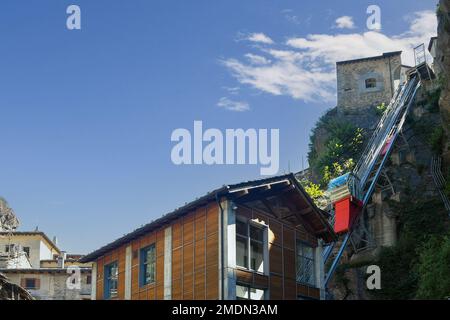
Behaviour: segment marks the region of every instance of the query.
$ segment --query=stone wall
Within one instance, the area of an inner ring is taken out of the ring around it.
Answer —
[[[394,55],[387,55],[383,57],[363,59],[345,62],[337,62],[337,81],[338,111],[341,114],[361,114],[361,111],[384,103],[388,105],[395,90],[395,81],[399,82],[402,73],[401,60],[401,53]],[[366,88],[365,81],[371,78],[376,79],[376,88]]]

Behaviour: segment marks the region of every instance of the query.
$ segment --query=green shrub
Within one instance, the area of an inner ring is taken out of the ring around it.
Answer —
[[[442,276],[444,285],[439,287],[433,279],[433,272],[440,276],[445,271],[449,271],[449,253],[446,242],[442,241],[438,244],[436,239],[443,239],[448,232],[447,222],[448,217],[440,201],[416,202],[412,198],[406,200],[401,203],[391,202],[390,206],[399,214],[399,239],[395,246],[382,249],[379,255],[377,264],[381,269],[381,289],[369,293],[376,299],[404,299],[445,297],[445,286],[448,290],[448,276]],[[442,251],[437,247],[442,247]]]
[[[324,191],[322,190],[318,184],[315,184],[306,179],[304,179],[300,181],[300,183],[304,189],[315,203],[318,204],[320,199],[324,196]]]
[[[446,299],[450,297],[450,236],[443,237],[433,236],[422,246],[419,261],[417,266],[418,282],[418,286],[416,298],[423,299]]]
[[[364,133],[362,129],[356,127],[352,124],[348,122],[331,119],[327,116],[319,121],[311,137],[310,148],[310,152],[308,156],[309,162],[313,170],[319,176],[320,186],[324,188],[328,185],[329,180],[344,173],[351,170],[354,165],[353,159],[359,158],[363,146],[364,138]],[[314,145],[316,131],[319,126],[328,132],[328,138],[324,144],[324,150],[320,155],[316,151]]]
[[[383,247],[379,255],[379,260],[377,263],[381,270],[381,289],[370,291],[370,294],[377,299],[403,299],[411,299],[415,297],[415,293],[417,289],[417,277],[415,273],[411,272],[412,267],[417,259],[416,248],[416,242],[413,236],[406,236],[401,238],[395,246],[391,247]]]
[[[433,131],[430,136],[429,141],[432,151],[437,154],[440,154],[442,150],[444,141],[444,131],[442,127],[438,125]]]
[[[427,93],[426,106],[428,111],[434,113],[440,112],[439,111],[439,102],[441,91],[441,89],[437,89],[433,91]]]
[[[387,107],[385,104],[386,103],[383,103],[381,104],[377,106],[376,106],[375,110],[376,114],[380,116],[386,111]]]

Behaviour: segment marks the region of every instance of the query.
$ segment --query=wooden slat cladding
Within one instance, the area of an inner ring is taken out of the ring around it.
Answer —
[[[118,277],[118,296],[117,298],[122,301],[125,297],[125,256],[126,248],[127,247],[123,246],[119,249],[118,256],[118,268],[119,272]]]
[[[315,288],[307,286],[301,284],[297,284],[297,293],[300,297],[301,296],[309,298],[320,299],[320,290],[317,288]]]
[[[269,287],[269,278],[268,276],[252,272],[240,269],[236,269],[236,279],[238,283],[241,283],[246,284],[253,287],[263,289],[268,289]]]
[[[219,210],[218,205],[214,202],[207,206],[199,208],[181,217],[170,224],[172,228],[172,299],[219,299],[219,293]],[[131,299],[136,300],[145,300],[164,299],[164,253],[165,235],[164,231],[169,225],[141,237],[112,251],[97,259],[97,299],[102,300],[104,295],[103,289],[104,265],[117,261],[119,270],[118,279],[118,294],[117,299],[125,299],[125,257],[126,247],[130,244],[132,249],[131,278]],[[139,286],[139,262],[140,250],[154,243],[156,247],[156,278],[154,283],[143,286]]]
[[[219,245],[219,207],[214,201],[206,206],[198,208],[171,222],[172,232],[172,299],[219,299],[219,260],[220,256]],[[317,246],[317,239],[303,228],[278,219],[269,213],[254,209],[239,206],[237,210],[238,214],[268,226],[269,264],[269,275],[263,275],[242,270],[236,270],[237,281],[262,289],[269,289],[271,299],[295,299],[300,296],[319,299],[320,293],[318,289],[304,286],[296,283],[296,243],[297,239],[309,244],[313,247]],[[152,232],[144,235],[105,254],[97,260],[97,299],[103,299],[104,293],[104,266],[110,263],[117,262],[119,271],[118,278],[118,294],[117,299],[125,299],[125,272],[126,248],[131,245],[131,299],[164,299],[164,274],[165,230],[169,225]],[[154,283],[143,286],[139,285],[139,268],[140,250],[155,243],[156,255],[156,275]]]
[[[172,299],[218,299],[218,286],[219,276],[218,269],[219,257],[218,253],[219,249],[218,236],[219,227],[218,223],[219,219],[218,208],[217,204],[211,204],[207,207],[202,207],[189,214],[185,215],[182,219],[180,232],[182,236],[178,243],[181,244],[179,248],[173,247],[173,256],[182,263],[178,265],[173,259],[172,290]]]
[[[269,213],[243,206],[238,206],[237,215],[249,219],[268,225],[269,265],[269,276],[260,276],[257,284],[256,277],[258,274],[236,268],[236,274],[237,282],[265,289],[264,285],[268,286],[270,295],[270,299],[296,299],[301,296],[318,299],[320,295],[319,289],[313,288],[309,288],[304,292],[297,291],[301,288],[296,281],[296,243],[297,239],[309,244],[315,248],[317,245],[317,238],[313,235],[309,234],[302,226],[295,226],[287,222],[281,221]]]
[[[269,262],[270,272],[274,274],[277,274],[282,275],[283,273],[283,258],[282,247],[276,245],[270,244],[269,245]]]
[[[206,292],[206,299],[212,300],[219,298],[219,232],[219,206],[215,203],[207,207],[206,220]]]
[[[275,275],[271,274],[269,279],[270,283],[270,299],[275,300],[279,300],[283,299],[284,294],[283,296],[284,289],[283,284],[283,280],[282,276]]]

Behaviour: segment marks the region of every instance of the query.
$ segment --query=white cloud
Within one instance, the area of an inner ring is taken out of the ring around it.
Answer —
[[[274,43],[272,39],[264,34],[265,33],[253,33],[244,38],[249,41],[254,42],[266,44],[272,44]]]
[[[337,18],[335,22],[336,23],[335,27],[339,29],[354,29],[355,27],[353,20],[354,19],[350,16],[342,16],[338,18]]]
[[[245,54],[245,56],[246,57],[247,57],[251,64],[258,65],[264,65],[269,64],[272,62],[269,60],[262,56],[249,53]]]
[[[218,107],[224,108],[231,111],[235,111],[239,112],[246,111],[250,109],[249,105],[247,102],[239,101],[233,101],[226,97],[222,97],[217,104]]]
[[[410,64],[414,64],[413,53],[413,48],[422,43],[428,43],[429,39],[436,34],[437,22],[435,13],[431,11],[422,11],[414,14],[410,19],[410,25],[409,30],[399,35],[389,36],[379,32],[371,31],[363,33],[343,34],[330,35],[326,34],[316,34],[310,35],[305,38],[291,38],[285,43],[291,47],[299,50],[309,57],[314,60],[321,60],[328,64],[333,64],[337,61],[379,55],[385,52],[403,50],[403,62]]]
[[[241,87],[228,87],[224,86],[226,87],[221,87],[225,90],[230,94],[233,95],[235,95],[239,94],[240,88]]]
[[[311,34],[306,37],[299,37],[289,38],[284,45],[259,47],[262,55],[252,55],[253,59],[246,55],[250,62],[246,62],[235,58],[226,59],[221,61],[236,79],[239,83],[248,85],[258,90],[275,95],[285,95],[308,102],[313,101],[333,101],[335,97],[335,63],[339,61],[379,55],[386,52],[403,50],[402,60],[404,64],[414,65],[413,47],[422,43],[428,43],[429,39],[436,34],[437,23],[435,13],[431,11],[421,11],[413,14],[408,19],[409,27],[407,31],[398,35],[389,36],[379,32],[372,31],[361,33],[341,34]],[[258,63],[254,56],[265,58],[259,61],[268,63]],[[263,57],[263,55],[271,57],[270,59]]]

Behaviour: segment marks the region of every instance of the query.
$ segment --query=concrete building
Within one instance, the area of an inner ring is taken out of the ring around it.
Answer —
[[[35,299],[50,300],[73,300],[90,299],[91,283],[91,265],[77,262],[82,255],[68,255],[59,249],[56,243],[56,239],[52,241],[41,231],[28,232],[10,231],[8,232],[0,232],[0,273],[7,277],[11,283],[26,289]]]
[[[361,113],[362,109],[368,109],[374,107],[383,103],[388,105],[398,85],[406,79],[406,71],[411,68],[402,64],[401,59],[401,51],[387,53],[377,56],[338,62],[336,63],[337,75],[337,105],[338,113],[345,114],[356,114]]]
[[[256,299],[319,299],[324,297],[322,253],[322,244],[335,240],[335,235],[327,221],[328,214],[317,208],[292,174],[272,178],[224,186],[122,237],[82,258],[81,262],[93,262],[92,299],[140,299],[144,300],[163,299]]]
[[[8,277],[9,281],[19,285],[30,293],[37,300],[91,300],[91,268],[84,267],[75,269],[67,268],[39,268],[17,269],[4,269],[0,272]],[[70,279],[71,273],[76,274],[71,282],[73,286],[68,286],[67,283]],[[75,287],[79,281],[79,288]]]
[[[44,233],[39,231],[29,232],[23,232],[16,231],[12,232],[0,232],[0,253],[5,253],[7,254],[11,251],[23,251],[26,255],[30,263],[32,268],[39,268],[41,260],[54,259],[54,256],[60,256],[61,252],[57,245],[50,240]]]

